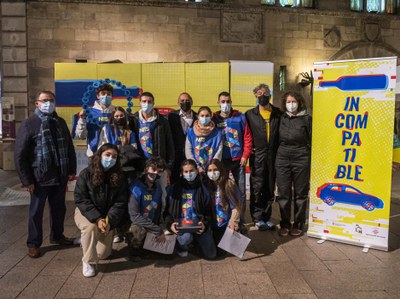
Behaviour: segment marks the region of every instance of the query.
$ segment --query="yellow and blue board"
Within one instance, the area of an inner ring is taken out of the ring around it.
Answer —
[[[394,117],[396,74],[396,57],[324,62],[314,63],[314,81],[312,154],[309,223],[308,236],[348,243],[370,248],[388,250],[388,244],[393,147]]]

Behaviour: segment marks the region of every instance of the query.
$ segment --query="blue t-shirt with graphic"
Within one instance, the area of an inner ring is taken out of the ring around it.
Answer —
[[[146,158],[150,158],[152,156],[153,152],[153,146],[152,133],[154,129],[155,125],[155,121],[149,122],[143,122],[140,118],[139,120],[139,137],[140,145],[143,151]]]
[[[232,208],[233,208],[231,203],[226,203],[224,204],[220,195],[220,190],[219,187],[215,193],[214,192],[215,197],[216,217],[216,225],[219,227],[225,227],[229,222],[232,212]]]

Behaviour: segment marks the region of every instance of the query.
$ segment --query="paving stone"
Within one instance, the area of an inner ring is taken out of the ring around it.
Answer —
[[[39,298],[43,299],[48,298],[54,298],[59,290],[66,280],[67,280],[68,276],[51,276],[47,275],[45,276],[37,276],[23,291],[18,297],[18,299],[27,298]]]
[[[14,267],[6,274],[0,278],[0,290],[2,290],[0,296],[3,298],[14,298],[26,288],[40,271],[40,268],[28,267]]]
[[[145,267],[138,270],[134,284],[131,294],[131,298],[143,297],[167,297],[168,286],[169,278],[169,268],[159,268],[153,266],[149,267]]]
[[[40,275],[48,276],[52,275],[53,276],[58,275],[65,276],[69,276],[73,272],[76,267],[81,264],[81,260],[82,250],[80,247],[75,247],[73,248],[68,248],[68,250],[60,250],[49,263],[45,266]]]
[[[191,262],[175,265],[170,268],[170,275],[168,289],[168,298],[203,298],[205,297],[203,281],[201,262],[199,261],[189,261]],[[184,283],[185,278],[190,278],[190,287]]]
[[[333,242],[327,241],[321,244],[317,244],[317,239],[313,238],[308,238],[303,240],[312,251],[316,254],[319,259],[323,261],[332,260],[345,260],[349,259],[343,252],[336,248],[333,244]]]
[[[93,295],[103,275],[101,272],[98,272],[96,276],[89,278],[85,278],[82,273],[82,264],[80,263],[74,270],[72,274],[68,278],[64,284],[60,289],[55,298],[91,298]]]
[[[129,298],[132,287],[135,280],[135,275],[118,275],[104,274],[92,298],[107,298],[105,299],[114,298]]]
[[[305,246],[285,246],[284,250],[291,260],[296,268],[299,270],[322,270],[326,267],[316,254],[311,251],[309,247]]]
[[[387,292],[383,291],[363,291],[359,292],[355,292],[354,294],[355,298],[360,299],[382,299],[391,298],[391,297]]]
[[[339,243],[334,243],[334,246],[344,253],[353,263],[362,268],[366,268],[385,267],[385,264],[371,253],[374,249],[370,249],[368,253],[366,253],[362,252],[362,247],[355,246]]]
[[[314,294],[285,294],[279,298],[286,299],[317,299],[318,297]]]
[[[204,285],[205,298],[223,297],[226,298],[240,298],[240,291],[236,277],[232,267],[230,263],[224,263],[210,264],[202,263],[202,269]],[[229,288],[225,287],[229,285]]]
[[[236,277],[242,298],[280,298],[271,280],[268,275],[264,272],[265,273],[242,273],[236,271]]]
[[[284,263],[266,264],[265,265],[266,270],[276,289],[280,295],[285,294],[306,294],[313,293],[310,287],[303,278],[298,270],[294,266],[292,263],[288,262],[282,262]]]

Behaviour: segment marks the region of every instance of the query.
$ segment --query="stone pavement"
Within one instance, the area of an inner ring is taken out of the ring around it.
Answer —
[[[112,258],[98,265],[99,274],[93,278],[83,278],[81,271],[81,248],[49,245],[48,216],[44,221],[44,233],[45,241],[42,248],[42,258],[32,259],[26,255],[27,220],[28,206],[0,207],[0,298],[252,298],[400,298],[400,173],[393,178],[393,185],[390,228],[390,252],[371,250],[364,254],[359,247],[332,242],[317,244],[318,240],[307,236],[282,238],[274,231],[260,232],[249,229],[249,235],[252,240],[243,260],[231,256],[215,261],[205,261],[191,254],[186,258],[168,257],[152,254],[135,263],[126,261],[127,250],[124,243],[116,244]],[[78,232],[73,220],[74,205],[69,194],[65,231],[66,236],[77,236]],[[0,170],[0,191],[19,182],[14,172],[7,172]],[[275,205],[274,216],[279,214]]]

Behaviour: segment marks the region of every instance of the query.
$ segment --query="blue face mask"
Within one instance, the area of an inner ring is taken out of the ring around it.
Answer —
[[[149,113],[150,113],[153,107],[153,104],[149,103],[142,103],[141,106],[142,111],[148,114]]]
[[[209,117],[199,117],[199,121],[203,126],[204,124],[204,126],[209,124],[211,120],[211,118]]]
[[[102,157],[101,162],[102,165],[105,170],[107,170],[113,167],[116,163],[116,159],[114,159],[111,157],[110,157],[104,156],[106,157]]]
[[[111,105],[112,97],[107,95],[101,95],[100,98],[100,103],[108,107],[109,106]]]
[[[46,101],[48,102],[43,102],[42,101],[41,106],[39,110],[43,113],[48,114],[52,114],[54,112],[55,108],[55,104],[54,102]]]
[[[189,182],[191,182],[195,180],[197,176],[197,173],[195,171],[191,171],[193,172],[189,172],[188,174],[183,174],[184,179],[185,179]]]

